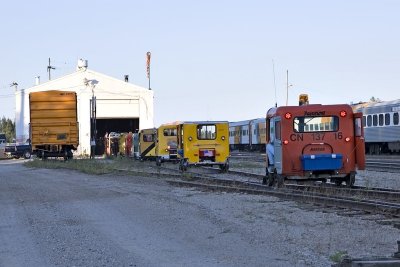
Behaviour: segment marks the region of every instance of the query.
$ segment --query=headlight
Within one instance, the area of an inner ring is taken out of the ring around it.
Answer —
[[[221,139],[224,140],[225,140],[225,136],[222,136]]]
[[[191,136],[187,139],[190,141],[192,141],[192,137]]]

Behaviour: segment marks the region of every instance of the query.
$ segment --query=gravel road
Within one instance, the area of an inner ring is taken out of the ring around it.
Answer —
[[[2,160],[0,166],[0,266],[328,266],[332,264],[329,257],[340,251],[347,251],[351,257],[380,255],[389,256],[398,249],[396,241],[400,239],[400,230],[390,226],[378,224],[364,216],[360,217],[341,216],[334,212],[324,213],[314,207],[271,197],[240,194],[203,192],[196,189],[179,188],[168,185],[163,179],[136,176],[106,175],[95,176],[68,170],[28,169],[21,165],[22,161]]]

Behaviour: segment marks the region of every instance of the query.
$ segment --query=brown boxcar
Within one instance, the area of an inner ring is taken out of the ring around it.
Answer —
[[[32,150],[39,158],[56,157],[64,157],[65,160],[73,157],[72,151],[77,149],[79,142],[79,137],[77,115],[77,97],[76,92],[68,91],[61,91],[54,90],[50,91],[34,92],[29,94],[30,114],[30,137],[32,146]]]

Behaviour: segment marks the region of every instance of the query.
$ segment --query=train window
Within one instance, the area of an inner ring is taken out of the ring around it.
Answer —
[[[276,123],[275,121],[275,136],[277,140],[281,140],[281,121],[277,121]]]
[[[294,119],[294,123],[293,127],[295,132],[299,132],[301,133],[305,132],[332,131],[338,131],[339,125],[339,120],[337,116],[325,116],[321,117],[295,117]]]
[[[361,118],[356,118],[355,121],[355,135],[358,137],[362,136],[362,123]]]
[[[394,125],[398,125],[399,123],[399,113],[394,113],[393,116],[393,123]]]
[[[177,130],[175,129],[164,129],[163,134],[165,136],[177,136]]]
[[[385,113],[385,117],[384,122],[385,120],[385,125],[390,125],[390,114],[389,113]]]
[[[365,127],[366,125],[366,116],[363,116],[362,119],[362,126]]]
[[[212,125],[206,124],[208,125],[198,125],[197,128],[197,136],[199,140],[212,140],[216,138],[216,125]]]
[[[368,115],[367,120],[367,125],[368,127],[372,126],[372,116],[370,115]]]
[[[143,141],[146,142],[152,142],[154,141],[153,134],[144,134],[143,137]]]
[[[373,126],[377,126],[378,124],[378,119],[377,115],[373,115]]]
[[[379,126],[383,126],[384,122],[384,115],[383,114],[379,114],[378,116]]]

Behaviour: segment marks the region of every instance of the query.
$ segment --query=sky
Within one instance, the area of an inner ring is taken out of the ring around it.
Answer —
[[[383,100],[399,100],[400,58],[400,0],[338,0],[332,1],[310,0],[248,0],[244,1],[228,0],[207,0],[197,1],[161,0],[131,1],[111,0],[25,1],[16,0],[3,2],[0,14],[0,117],[15,119],[15,89],[9,85],[16,81],[20,90],[34,85],[36,76],[40,76],[42,83],[48,81],[47,67],[49,57],[55,69],[51,73],[52,79],[64,76],[75,71],[78,59],[86,59],[90,69],[121,79],[128,74],[130,82],[147,88],[148,82],[146,75],[146,52],[151,51],[151,87],[154,92],[154,126],[174,121],[195,120],[221,120],[236,121],[264,117],[267,110],[274,105],[298,105],[298,94],[308,93],[310,103],[333,104],[366,101],[373,97]]]

